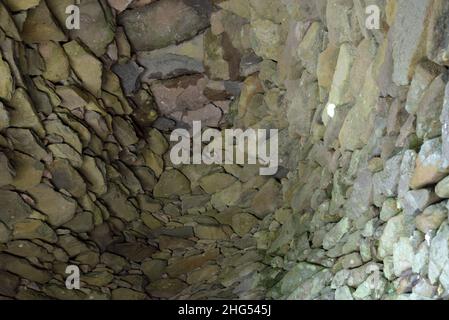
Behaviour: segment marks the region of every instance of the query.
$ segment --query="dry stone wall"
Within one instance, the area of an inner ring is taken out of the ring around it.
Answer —
[[[285,12],[289,27],[284,48],[273,66],[270,82],[274,84],[265,94],[277,89],[283,98],[279,106],[284,108],[288,123],[289,145],[297,145],[296,165],[283,180],[283,207],[274,213],[274,219],[280,226],[278,230],[261,230],[271,262],[270,274],[274,284],[267,292],[267,297],[278,299],[434,299],[447,297],[448,286],[447,277],[448,220],[447,196],[442,192],[448,172],[445,145],[448,138],[446,129],[447,89],[447,52],[445,15],[448,7],[441,1],[331,1],[283,1],[277,5]],[[367,29],[368,12],[364,10],[373,4],[378,7],[381,17],[378,29]],[[289,215],[279,214],[288,209]]]
[[[0,298],[15,299],[445,299],[449,289],[449,224],[448,220],[449,176],[448,23],[449,5],[443,0],[83,0],[0,0]],[[170,133],[177,128],[191,129],[194,120],[210,128],[278,129],[280,166],[275,176],[261,176],[257,165],[174,165],[170,158]],[[80,290],[70,290],[65,286],[67,265],[81,269]],[[68,29],[66,7],[76,5],[81,12],[80,29]],[[367,6],[379,8],[379,29],[367,28]]]

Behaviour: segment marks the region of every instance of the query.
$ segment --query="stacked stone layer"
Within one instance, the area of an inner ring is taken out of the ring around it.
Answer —
[[[449,4],[441,0],[80,0],[81,29],[67,30],[65,10],[74,0],[2,0],[0,6],[0,297],[7,299],[364,299],[444,299],[449,289],[449,155],[448,24]],[[170,133],[177,128],[190,129],[196,119],[209,128],[279,129],[281,166],[274,177],[260,177],[258,165],[174,165],[170,159]],[[68,290],[65,285],[67,265],[77,265],[81,271],[81,290]],[[365,7],[376,4],[381,12],[379,30],[367,30]]]

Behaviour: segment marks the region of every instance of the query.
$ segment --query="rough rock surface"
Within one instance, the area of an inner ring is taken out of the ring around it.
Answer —
[[[126,34],[135,50],[140,51],[147,51],[166,47],[189,39],[208,27],[210,23],[209,19],[212,8],[212,3],[208,0],[196,0],[192,1],[176,0],[168,0],[164,1],[156,1],[155,3],[126,11],[119,17],[119,22],[124,26]]]
[[[66,30],[66,8],[73,0],[2,0],[0,10],[0,299],[299,299],[358,300],[381,299],[445,299],[449,290],[449,109],[447,0],[354,1],[348,0],[309,1],[305,0],[80,0],[81,29]],[[279,129],[279,170],[274,176],[260,176],[257,164],[175,164],[169,156],[175,142],[169,138],[174,129],[192,130],[192,122],[202,120],[204,128]],[[81,290],[66,290],[64,270],[70,264],[81,268]],[[365,28],[365,5],[376,3],[381,13],[378,31]]]

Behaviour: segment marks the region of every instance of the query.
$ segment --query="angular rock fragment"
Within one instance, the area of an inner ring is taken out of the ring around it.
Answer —
[[[57,227],[71,220],[75,214],[76,209],[77,205],[76,201],[57,192],[47,185],[45,184],[41,184],[37,186],[28,190],[28,191],[33,198],[36,204],[36,208],[46,215],[48,216],[48,220],[51,225]]]
[[[449,63],[449,57],[448,38],[446,33],[448,28],[448,22],[446,18],[449,12],[449,6],[447,2],[443,0],[438,0],[433,2],[432,6],[432,10],[430,14],[429,22],[427,32],[427,57],[431,60],[438,64],[447,66]]]
[[[401,236],[405,236],[404,225],[404,215],[397,215],[389,220],[385,228],[379,241],[378,255],[382,258],[384,258],[389,255],[393,255],[393,246]]]
[[[449,248],[448,244],[449,238],[449,226],[447,222],[444,222],[441,226],[436,235],[431,242],[429,254],[429,279],[432,284],[436,284],[439,279],[442,278],[446,281],[442,281],[446,290],[448,289],[447,275],[449,270],[448,269],[447,262],[449,259]]]
[[[125,269],[129,269],[130,265],[126,259],[120,256],[107,252],[106,252],[102,254],[100,259],[101,263],[105,264],[113,270],[118,273]]]
[[[426,0],[423,1],[419,0],[407,1],[401,0],[396,3],[396,15],[394,19],[394,23],[390,30],[392,36],[391,41],[393,52],[394,69],[393,70],[393,81],[398,85],[408,85],[410,81],[417,62],[424,56],[425,41],[425,28],[427,24],[428,14],[431,2]]]
[[[442,154],[442,143],[440,138],[430,140],[426,141],[422,146],[416,161],[416,166],[412,177],[410,183],[410,187],[413,189],[418,189],[424,186],[437,183],[444,177],[448,174],[448,169],[443,167],[444,160]]]
[[[428,87],[436,77],[442,71],[441,67],[437,65],[430,62],[423,62],[417,66],[410,85],[410,89],[408,90],[406,106],[405,107],[407,111],[411,114],[415,114],[418,109],[420,101]]]
[[[2,59],[2,56],[0,52],[0,97],[6,100],[10,100],[12,96],[13,90],[13,85],[14,85],[10,67],[9,66],[7,62]]]
[[[251,207],[257,217],[262,218],[268,214],[275,211],[279,205],[280,184],[274,179],[271,179],[261,187],[259,191],[254,197],[251,204]]]
[[[345,255],[337,259],[337,260],[332,268],[333,272],[337,272],[341,270],[342,269],[353,269],[359,267],[363,264],[363,262],[359,253],[355,252],[347,255]]]
[[[218,225],[198,225],[194,228],[195,232],[195,236],[199,238],[199,239],[212,240],[226,240],[230,237],[225,232],[222,226]]]
[[[422,232],[426,234],[434,230],[438,230],[441,224],[447,219],[448,213],[447,202],[442,202],[437,204],[430,206],[424,210],[422,214],[418,215],[415,219],[416,227]]]
[[[85,195],[86,191],[86,185],[83,179],[79,174],[70,164],[67,160],[55,160],[52,164],[49,169],[52,175],[52,180],[54,184],[58,189],[62,189],[67,191],[76,198],[79,198]]]
[[[409,216],[415,216],[419,213],[423,211],[427,206],[437,201],[438,199],[436,195],[432,191],[428,189],[422,189],[418,190],[411,190],[404,194],[403,198],[401,198],[399,203],[403,209],[404,213]]]
[[[309,134],[313,115],[316,107],[316,103],[312,102],[318,100],[319,94],[319,89],[317,84],[309,74],[304,73],[301,79],[297,85],[305,89],[302,90],[294,90],[294,95],[292,95],[287,111],[287,119],[289,123],[289,133],[302,136]],[[245,94],[243,91],[242,96]]]
[[[82,165],[82,160],[81,156],[77,151],[67,144],[62,143],[60,144],[52,144],[48,146],[48,148],[52,153],[55,158],[67,159],[71,164],[73,166],[76,168],[80,168]]]
[[[410,188],[410,181],[413,175],[416,163],[417,153],[413,150],[406,150],[404,153],[403,160],[401,164],[399,179],[398,186],[398,197],[401,199]]]
[[[44,60],[45,64],[45,70],[42,75],[46,79],[53,82],[59,82],[65,80],[67,80],[70,74],[70,65],[67,57],[62,47],[56,42],[50,41],[46,42],[39,43],[39,52]]]
[[[255,53],[263,58],[278,61],[281,52],[280,47],[282,40],[281,29],[279,25],[269,20],[263,19],[252,19],[251,22],[251,27],[252,31],[251,36],[251,43]]]
[[[96,159],[92,157],[88,156],[83,156],[83,166],[79,169],[82,174],[89,184],[88,188],[99,196],[104,194],[107,190],[106,179],[105,180],[104,170],[101,170],[101,166],[98,165]]]
[[[385,200],[382,206],[382,208],[380,212],[380,218],[381,220],[386,222],[391,218],[398,214],[400,211],[400,209],[396,200],[391,198],[386,200]]]
[[[70,234],[66,234],[61,236],[58,238],[58,245],[67,252],[67,253],[69,257],[74,257],[89,250],[86,244],[82,242],[78,239]]]
[[[133,300],[131,301],[140,300],[145,300],[146,296],[146,294],[131,289],[125,288],[117,288],[112,291],[111,295],[111,299],[114,300],[121,300],[119,301],[128,300]]]
[[[169,116],[173,115],[178,112],[183,112],[187,110],[196,110],[204,106],[209,102],[208,98],[204,96],[204,90],[208,81],[203,77],[193,75],[195,76],[188,76],[162,82],[157,82],[150,86],[159,110],[162,115]]]
[[[449,177],[446,177],[438,183],[435,188],[435,193],[441,198],[445,198],[445,199],[449,198]]]
[[[212,206],[213,206],[219,210],[222,210],[229,206],[234,206],[238,204],[238,202],[242,195],[242,184],[238,181],[237,181],[227,188],[220,191],[211,196],[211,202]],[[264,214],[265,207],[261,210]]]
[[[377,105],[379,98],[379,88],[373,77],[371,66],[367,71],[364,83],[360,95],[357,97],[355,105],[351,108],[342,126],[339,136],[340,143],[343,149],[348,150],[354,150],[363,147],[367,142],[371,136],[374,123],[373,119],[375,106]]]
[[[235,80],[239,78],[240,60],[240,54],[236,48],[234,48],[228,39],[226,34],[215,35],[209,30],[205,32],[204,41],[205,50],[204,57],[204,65],[206,74],[210,79],[217,80]]]
[[[171,298],[173,297],[187,287],[186,283],[178,279],[171,279],[162,279],[151,283],[146,287],[146,291],[152,296],[158,298]]]
[[[351,81],[350,82],[350,92],[352,97],[356,98],[363,86],[364,78],[365,80],[367,70],[367,66],[371,64],[375,60],[377,52],[377,46],[373,43],[372,39],[365,39],[360,42],[355,52],[355,55],[350,74]]]
[[[74,148],[78,153],[82,153],[82,144],[78,136],[75,131],[58,119],[53,120],[48,120],[44,122],[45,129],[48,134],[52,134],[62,138],[64,142]]]
[[[158,178],[162,173],[164,169],[164,162],[162,158],[150,150],[144,151],[143,155],[145,162],[146,166],[150,168]]]
[[[243,237],[244,236],[250,232],[251,230],[259,221],[257,218],[252,215],[248,213],[239,213],[232,216],[232,220],[231,224],[233,229],[238,235]]]
[[[139,263],[151,256],[156,250],[156,248],[152,246],[143,244],[138,242],[132,243],[119,243],[108,246],[108,250],[118,255],[122,256],[131,261]]]
[[[35,258],[41,259],[41,261],[52,261],[53,259],[52,255],[43,247],[34,243],[30,241],[24,240],[15,240],[10,242],[7,246],[6,252],[18,256],[22,257]],[[35,241],[41,244],[39,241]]]
[[[236,181],[236,178],[230,175],[223,173],[214,173],[214,174],[202,177],[199,182],[199,183],[203,190],[205,190],[207,193],[212,194],[221,190],[227,187],[228,187]]]
[[[348,286],[344,286],[336,289],[335,294],[335,300],[341,301],[348,300],[354,300],[350,289]]]
[[[404,272],[411,269],[414,257],[414,250],[412,245],[410,239],[405,237],[401,237],[398,242],[394,245],[393,254],[393,260],[394,272],[396,276],[400,276]]]
[[[120,13],[121,12],[125,10],[133,1],[134,0],[108,0],[109,5]],[[152,0],[150,0],[151,3]]]
[[[334,74],[335,68],[336,67],[339,54],[339,48],[335,46],[329,45],[326,49],[320,53],[317,64],[317,76],[320,87],[330,91]]]
[[[276,288],[279,296],[274,296],[274,298],[278,298],[282,296],[290,295],[297,287],[300,284],[311,278],[316,274],[323,269],[322,267],[307,263],[301,262],[296,265],[283,277],[281,281],[276,284]]]
[[[14,297],[15,297],[18,291],[18,288],[20,284],[20,279],[18,276],[14,275],[11,273],[3,271],[0,271],[0,295],[13,298]]]
[[[75,291],[67,289],[65,286],[53,284],[46,284],[43,288],[42,293],[43,291],[43,296],[40,296],[40,299],[46,298],[50,298],[60,300],[83,300],[87,298],[86,294],[83,293],[79,291]],[[100,299],[105,297],[104,295],[100,295]],[[96,294],[92,292],[90,296]]]
[[[196,270],[189,273],[186,280],[188,284],[197,284],[207,282],[212,282],[216,277],[220,270],[219,266],[213,265],[206,265],[201,268]]]
[[[352,98],[350,92],[350,75],[351,71],[354,61],[355,52],[354,48],[347,44],[343,44],[340,48],[337,62],[330,90],[329,97],[329,103],[331,103],[338,107],[338,106],[346,104],[352,101]]]
[[[398,184],[400,176],[400,168],[403,160],[403,156],[404,155],[400,154],[393,157],[386,161],[384,169],[382,172],[374,174],[373,179],[373,198],[376,205],[380,207],[383,202],[386,198],[393,197],[397,196],[397,192]]]
[[[47,157],[47,153],[35,136],[30,130],[24,129],[9,128],[6,132],[7,136],[16,150],[22,152],[31,156],[38,160],[41,160]]]
[[[107,193],[102,196],[112,214],[117,217],[129,222],[134,220],[138,217],[138,213],[136,209],[132,204],[132,203],[127,200],[127,196],[123,190],[119,186],[115,184],[109,184]]]
[[[152,79],[167,79],[189,74],[200,73],[204,72],[203,60],[204,54],[204,34],[201,34],[190,40],[183,42],[178,45],[173,45],[163,48],[150,51],[146,51],[138,52],[137,57],[139,64],[146,68],[142,78],[142,82],[147,82]]]
[[[171,0],[152,3],[148,5],[123,12],[119,17],[119,23],[123,26],[128,37],[132,45],[136,51],[150,51],[156,49],[163,48],[190,39],[209,26],[209,19],[212,8],[212,3],[208,0],[197,0],[191,1]]]
[[[5,0],[5,3],[10,10],[15,12],[16,11],[28,10],[29,9],[35,7],[39,4],[41,0]]]
[[[186,249],[190,248],[195,245],[195,242],[186,239],[161,235],[159,238],[159,247],[161,250],[170,249],[172,250],[177,249]]]
[[[170,170],[164,172],[161,176],[153,191],[155,197],[162,198],[170,198],[174,196],[178,196],[190,193],[190,182],[183,174],[176,170]]]
[[[302,300],[310,300],[318,298],[320,293],[329,283],[332,278],[332,272],[326,269],[321,271],[314,275],[314,276],[298,286],[288,297],[287,299]]]
[[[76,214],[74,218],[65,224],[64,225],[64,226],[73,231],[79,233],[85,233],[93,230],[94,228],[94,221],[93,216],[90,212],[86,211],[81,213]]]
[[[98,60],[81,46],[76,40],[74,40],[63,45],[65,51],[69,59],[70,64],[72,68],[76,74],[80,79],[84,87],[92,94],[97,97],[101,97],[102,77],[102,63]]]
[[[12,228],[18,222],[22,221],[26,218],[31,215],[32,211],[30,207],[24,202],[18,193],[10,191],[4,190],[0,190],[0,202],[2,205],[2,209],[0,212],[0,221],[10,228]]]
[[[45,166],[39,161],[32,157],[20,152],[13,152],[11,155],[11,161],[14,166],[15,172],[14,180],[10,183],[14,186],[19,190],[25,191],[40,184],[43,174]]]
[[[8,11],[6,7],[1,2],[0,5],[0,27],[6,35],[17,41],[20,41],[21,39],[19,32],[15,23]]]
[[[48,41],[54,41],[58,42],[67,40],[66,36],[61,30],[58,26],[45,2],[47,1],[40,1],[38,6],[30,10],[24,23],[22,33],[22,37],[25,42],[30,43],[40,43]]]
[[[2,253],[0,256],[0,269],[4,270],[17,275],[25,279],[36,282],[40,284],[46,283],[50,280],[51,276],[49,272],[45,270],[40,269],[33,266],[27,260],[23,258],[19,258],[8,254]]]
[[[350,224],[349,219],[345,217],[341,220],[327,233],[326,234],[323,240],[323,248],[327,250],[328,250],[335,246],[349,230],[350,226]]]
[[[70,30],[70,35],[72,39],[79,39],[98,57],[105,55],[108,44],[112,42],[114,38],[115,25],[110,8],[101,2],[94,0],[83,0],[78,5],[82,21],[82,27]]]
[[[446,85],[443,102],[441,115],[440,116],[442,140],[442,153],[443,161],[442,166],[444,167],[448,167],[449,165],[449,142],[448,138],[449,136],[449,85]]]
[[[23,128],[33,129],[35,133],[41,137],[43,137],[45,133],[44,129],[37,113],[33,105],[33,103],[26,91],[20,88],[15,91],[13,96],[10,102],[11,110],[9,113],[10,119],[10,126],[14,127]]]
[[[211,250],[199,255],[183,258],[171,264],[166,268],[166,272],[172,277],[176,277],[180,275],[184,274],[201,267],[207,262],[213,260],[217,258],[219,253],[217,250]]]
[[[33,84],[30,92],[32,100],[36,101],[36,110],[48,116],[51,112],[53,107],[59,106],[61,104],[61,100],[50,83],[46,81],[41,77],[35,77],[33,80]]]
[[[418,109],[416,113],[416,133],[419,138],[426,139],[434,138],[440,135],[442,131],[441,127],[440,116],[442,111],[444,100],[444,95],[446,83],[446,75],[440,75],[432,81],[420,101]]]
[[[117,64],[112,67],[112,71],[118,75],[121,80],[122,85],[125,95],[129,95],[133,93],[138,89],[139,81],[139,77],[143,70],[133,61],[121,64]]]
[[[202,125],[212,128],[218,128],[220,124],[222,117],[222,113],[221,109],[212,103],[211,103],[200,109],[196,110],[187,111],[186,115],[181,118],[182,122],[185,123],[188,128],[193,128],[193,121],[202,121]]]
[[[106,140],[108,136],[111,132],[110,128],[110,124],[108,125],[104,116],[105,115],[98,112],[89,110],[85,114],[85,120],[89,126],[93,129],[95,134],[100,138],[104,140]],[[94,136],[91,136],[91,143],[94,138]]]
[[[138,138],[136,134],[135,130],[131,124],[123,118],[121,117],[114,117],[112,125],[113,125],[113,128],[114,134],[119,142],[125,147],[132,145],[137,143],[139,139]]]
[[[242,2],[238,0],[228,0],[218,3],[218,6],[235,14],[242,17],[249,19],[250,17],[250,6],[248,1],[246,2]]]
[[[81,109],[85,107],[89,102],[89,98],[86,93],[76,86],[57,86],[56,91],[57,95],[61,98],[61,106],[68,108],[70,110]]]
[[[361,216],[366,213],[370,206],[373,202],[373,178],[371,172],[365,169],[360,171],[357,176],[356,180],[354,182],[352,193],[349,198],[345,204],[345,209],[347,210],[349,218],[357,218]]]
[[[336,45],[340,45],[343,43],[357,43],[361,36],[361,32],[360,27],[362,28],[366,26],[359,26],[358,21],[354,18],[355,4],[351,1],[331,0],[327,2],[326,11],[326,19],[329,32],[329,42]],[[365,20],[366,16],[363,17]]]
[[[53,229],[45,223],[39,220],[29,219],[25,219],[14,226],[13,234],[12,235],[14,239],[21,240],[32,240],[39,239],[51,243],[57,242],[57,236]]]
[[[2,187],[12,183],[14,179],[15,173],[14,169],[12,168],[10,163],[8,159],[5,154],[1,153],[0,154],[0,187]]]
[[[10,121],[9,114],[8,112],[2,103],[0,103],[0,131],[2,131],[7,128],[9,127]]]
[[[148,133],[148,137],[147,140],[149,144],[150,149],[155,153],[158,155],[162,155],[166,153],[169,148],[168,142],[162,134],[161,132],[160,132],[156,129],[150,129]]]

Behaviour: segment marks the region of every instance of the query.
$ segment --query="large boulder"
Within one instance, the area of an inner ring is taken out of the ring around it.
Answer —
[[[148,5],[123,12],[119,17],[119,23],[123,25],[126,33],[134,49],[138,51],[150,51],[156,49],[163,48],[190,39],[209,26],[209,20],[212,9],[212,5],[210,0],[195,0],[191,1],[181,0],[168,0],[164,1],[158,1]]]

